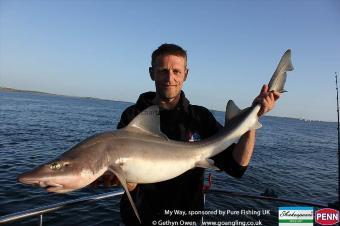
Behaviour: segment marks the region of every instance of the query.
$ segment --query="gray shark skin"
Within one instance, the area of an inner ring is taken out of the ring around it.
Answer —
[[[112,171],[118,178],[125,190],[137,217],[140,221],[137,209],[127,188],[127,183],[136,183],[140,184],[160,182],[174,178],[195,167],[216,168],[210,158],[216,155],[237,141],[245,133],[251,129],[258,127],[258,113],[260,109],[259,104],[240,111],[233,102],[229,100],[226,111],[226,124],[223,131],[207,139],[196,142],[181,142],[168,139],[160,130],[159,110],[158,106],[151,106],[139,114],[127,127],[114,131],[100,133],[86,139],[73,147],[52,161],[45,163],[30,171],[17,176],[20,183],[43,186],[48,192],[64,193],[79,189],[88,185],[94,181],[106,171]],[[283,56],[269,83],[270,90],[282,92],[286,78],[286,71],[293,69],[290,59],[290,49]]]

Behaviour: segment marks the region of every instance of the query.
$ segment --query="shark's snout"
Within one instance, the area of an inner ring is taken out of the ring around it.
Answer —
[[[49,180],[45,180],[41,178],[36,178],[34,177],[32,172],[25,172],[27,173],[20,174],[17,178],[17,180],[21,183],[28,185],[38,186],[46,189],[47,191],[52,192],[57,192],[63,188],[63,185],[55,183]]]
[[[24,174],[20,174],[17,178],[17,181],[21,183],[30,185],[39,184],[39,180],[37,180],[37,179],[30,176],[30,173],[22,173]]]

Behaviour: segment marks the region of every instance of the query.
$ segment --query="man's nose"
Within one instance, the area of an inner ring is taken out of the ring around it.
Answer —
[[[173,81],[174,75],[174,74],[172,70],[166,70],[166,72],[164,74],[164,80],[167,82],[171,82],[172,79]]]

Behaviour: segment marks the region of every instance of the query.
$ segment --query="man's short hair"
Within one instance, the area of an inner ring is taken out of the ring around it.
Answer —
[[[151,66],[154,67],[156,62],[157,57],[162,56],[169,55],[173,55],[183,57],[187,63],[187,55],[186,50],[185,50],[181,47],[175,44],[169,44],[165,43],[160,46],[152,53]]]

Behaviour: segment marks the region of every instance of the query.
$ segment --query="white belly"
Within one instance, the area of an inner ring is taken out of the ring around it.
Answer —
[[[194,160],[170,161],[150,161],[138,159],[132,159],[134,160],[129,160],[124,163],[121,167],[125,173],[126,178],[127,182],[138,183],[154,183],[164,181],[175,177],[180,175],[190,169],[194,168],[195,164]]]

